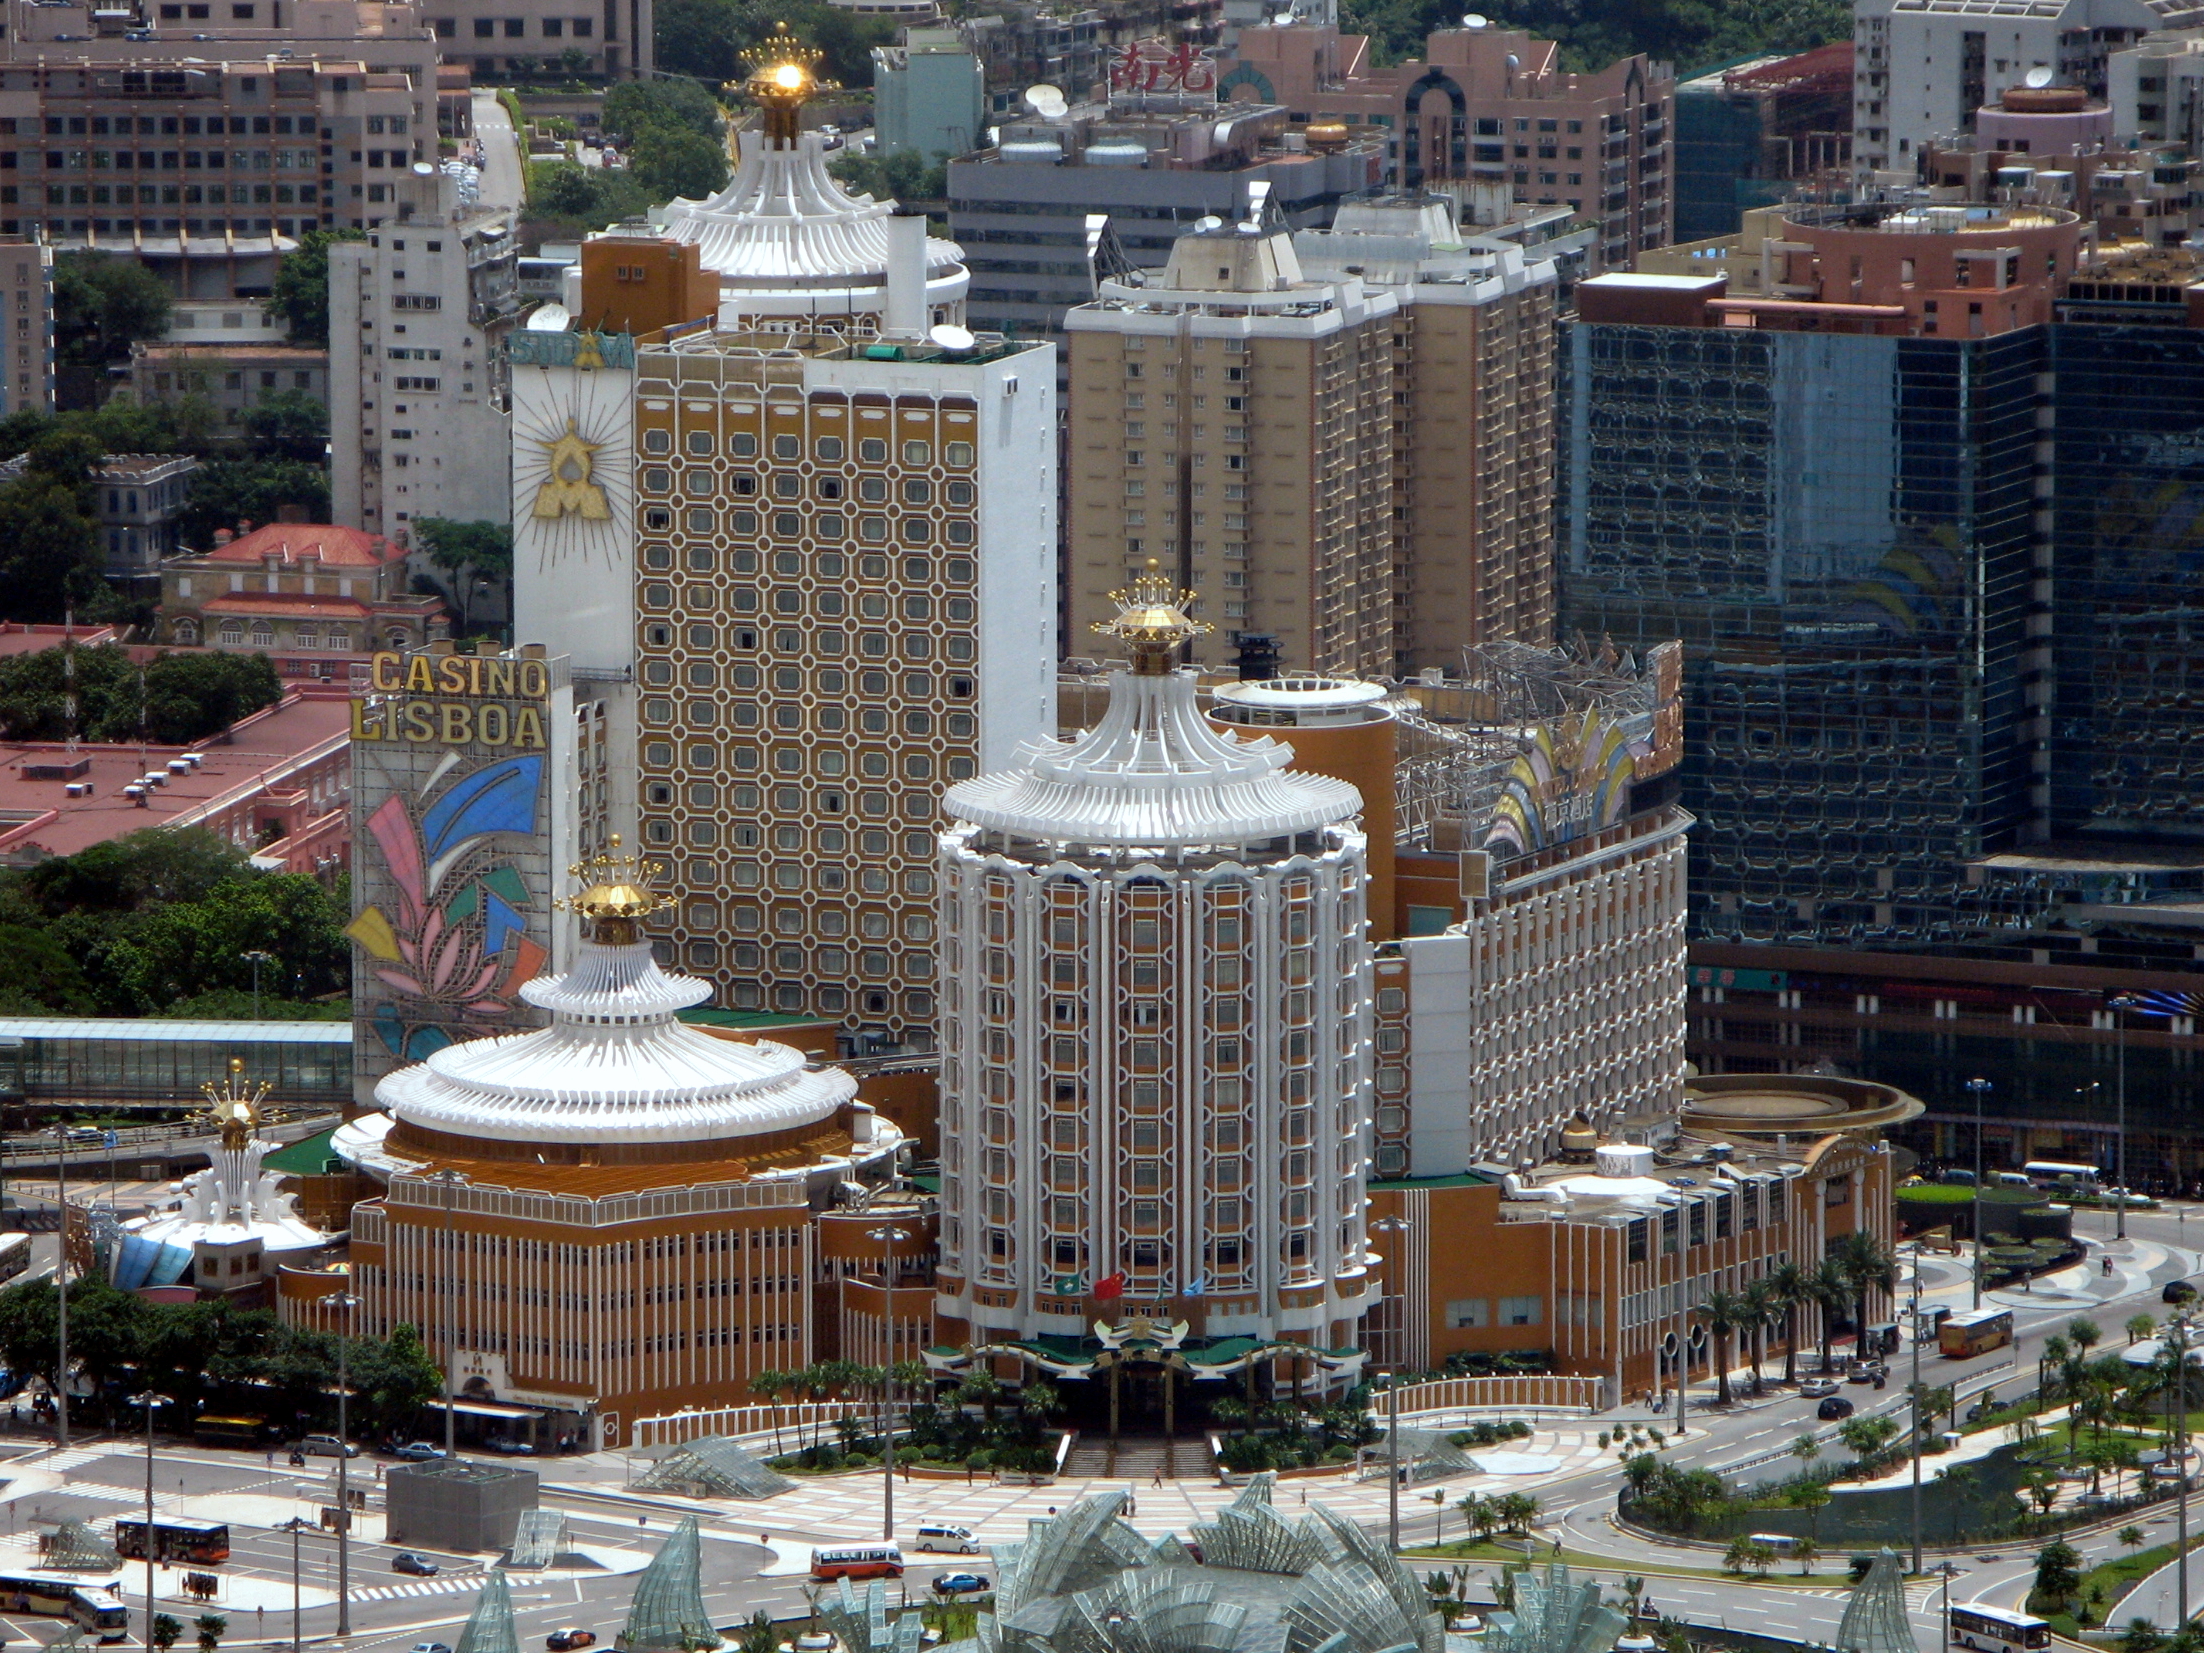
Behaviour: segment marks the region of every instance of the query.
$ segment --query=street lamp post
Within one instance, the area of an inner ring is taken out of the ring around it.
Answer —
[[[883,1478],[883,1542],[894,1542],[894,1427],[893,1408],[889,1396],[895,1364],[895,1345],[893,1312],[894,1268],[893,1246],[898,1241],[911,1238],[911,1231],[889,1225],[868,1231],[868,1237],[880,1241],[883,1249],[882,1315],[883,1323],[882,1402],[880,1420]]]
[[[145,1653],[155,1653],[154,1625],[157,1614],[155,1572],[157,1545],[155,1527],[154,1498],[155,1461],[154,1456],[154,1422],[156,1409],[168,1403],[170,1398],[149,1390],[134,1397],[134,1401],[146,1410],[145,1522],[144,1530],[146,1589],[145,1622]]]
[[[251,964],[253,973],[254,1020],[259,1020],[262,1012],[261,981],[261,972],[263,965],[272,965],[278,962],[272,953],[255,948],[240,955],[243,960]]]
[[[301,1605],[300,1532],[309,1524],[301,1517],[294,1517],[279,1525],[290,1530],[292,1545],[293,1603],[293,1626],[292,1653],[301,1653],[302,1642],[301,1629]]]
[[[2187,1419],[2189,1408],[2189,1315],[2181,1311],[2172,1318],[2167,1331],[2175,1353],[2173,1384],[2177,1422],[2175,1427],[2174,1454],[2177,1490],[2177,1626],[2186,1626],[2189,1621],[2189,1599],[2187,1555],[2189,1469],[2187,1462]]]
[[[453,1218],[455,1190],[470,1180],[462,1173],[446,1168],[430,1174],[425,1180],[440,1186],[443,1192],[443,1245],[444,1343],[442,1364],[445,1419],[444,1450],[447,1461],[455,1457],[455,1418],[453,1373],[456,1362],[457,1336],[457,1299],[460,1273],[456,1261]]]
[[[2118,1186],[2116,1193],[2116,1239],[2126,1240],[2125,1220],[2127,1191],[2125,1112],[2126,1092],[2126,1013],[2140,1002],[2131,995],[2123,993],[2115,996],[2109,1003],[2115,1019],[2117,1055],[2116,1086],[2116,1175]]]
[[[1396,1358],[1387,1374],[1388,1532],[1390,1554],[1398,1554],[1400,1547],[1399,1490],[1400,1485],[1398,1399],[1400,1356],[1405,1350],[1395,1350]],[[1404,1245],[1413,1225],[1405,1216],[1391,1215],[1370,1221],[1368,1232],[1399,1234]],[[1401,1336],[1405,1327],[1394,1327],[1394,1336]]]
[[[1920,1303],[1921,1281],[1920,1257],[1917,1246],[1914,1260],[1909,1339],[1911,1346],[1912,1444],[1911,1526],[1913,1575],[1918,1576],[1922,1570],[1922,1531],[1921,1508],[1922,1469],[1922,1389],[1920,1363]]]
[[[1984,1214],[1981,1199],[1984,1170],[1984,1097],[1994,1086],[1987,1078],[1977,1077],[1965,1081],[1965,1088],[1973,1095],[1975,1106],[1974,1158],[1974,1180],[1975,1192],[1972,1208],[1973,1241],[1972,1306],[1979,1311],[1982,1303],[1982,1279]]]
[[[57,1201],[58,1215],[56,1268],[58,1363],[55,1387],[56,1426],[56,1447],[61,1451],[70,1447],[68,1403],[68,1289],[69,1251],[66,1149],[66,1127],[57,1121],[55,1128],[57,1151]]]
[[[338,1382],[337,1405],[338,1426],[337,1487],[338,1496],[337,1559],[337,1634],[340,1638],[351,1635],[349,1604],[349,1530],[351,1510],[348,1493],[348,1462],[351,1450],[348,1427],[348,1348],[359,1297],[343,1292],[329,1300],[330,1307],[344,1312],[344,1325],[338,1336]]]

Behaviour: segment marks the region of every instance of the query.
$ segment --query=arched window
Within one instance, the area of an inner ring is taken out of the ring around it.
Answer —
[[[388,647],[394,650],[403,649],[407,643],[407,633],[401,629],[392,629],[387,635],[387,640]]]
[[[198,624],[195,620],[185,619],[177,622],[174,628],[174,635],[177,643],[188,646],[196,645],[199,641],[200,633]]]
[[[224,621],[220,630],[220,644],[225,647],[237,647],[242,645],[244,636],[242,621]]]
[[[348,632],[341,628],[333,628],[329,635],[328,646],[332,651],[349,652],[352,646]]]
[[[251,639],[253,646],[264,648],[274,646],[274,634],[272,626],[267,621],[260,621],[255,623],[252,629]]]

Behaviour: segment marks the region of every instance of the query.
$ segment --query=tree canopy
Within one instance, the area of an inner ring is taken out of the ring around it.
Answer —
[[[329,269],[328,248],[334,243],[365,240],[365,231],[345,228],[333,230],[308,230],[300,235],[297,248],[281,258],[266,309],[268,313],[286,322],[291,343],[325,347],[329,344]]]
[[[1564,69],[1595,71],[1637,51],[1690,73],[1762,53],[1800,51],[1851,35],[1851,8],[1840,0],[1742,0],[1723,6],[1708,0],[1514,0],[1514,4],[1486,12],[1496,26],[1521,29],[1559,42]],[[1429,32],[1458,26],[1460,9],[1430,0],[1343,0],[1341,28],[1372,36],[1372,53],[1381,64],[1422,56]],[[666,12],[658,12],[662,31]]]
[[[99,647],[51,648],[0,660],[0,732],[15,740],[61,740],[71,733],[65,703],[70,657],[73,653],[78,736],[98,742],[129,741],[141,735],[163,744],[187,744],[214,733],[281,698],[280,680],[265,656],[224,653],[162,654],[147,663],[142,674],[125,649],[105,644]]]
[[[53,291],[57,358],[66,364],[95,366],[128,359],[133,342],[159,336],[167,328],[172,302],[168,287],[137,259],[88,251],[59,253],[54,262]]]
[[[67,1291],[71,1364],[95,1386],[91,1410],[122,1417],[127,1396],[154,1380],[174,1404],[170,1419],[185,1421],[207,1410],[258,1415],[287,1430],[328,1427],[334,1416],[339,1337],[282,1323],[271,1310],[237,1308],[218,1299],[185,1304],[152,1304],[94,1278],[81,1278]],[[387,1434],[408,1429],[441,1386],[440,1372],[412,1326],[401,1325],[386,1339],[345,1339],[345,1365],[351,1386],[350,1420],[359,1433]],[[41,1278],[0,1290],[0,1356],[17,1372],[53,1372],[58,1360],[58,1300],[52,1281]]]
[[[203,831],[155,828],[25,868],[0,871],[0,935],[9,940],[10,968],[0,972],[0,1004],[17,1014],[43,1010],[140,1017],[213,992],[250,993],[255,983],[246,952],[265,951],[277,961],[262,972],[263,1000],[309,1001],[346,992],[350,984],[351,948],[342,931],[348,919],[348,895],[341,880],[334,890],[306,876],[259,871],[237,848]],[[17,961],[46,956],[49,947],[67,955],[73,969],[45,974]]]

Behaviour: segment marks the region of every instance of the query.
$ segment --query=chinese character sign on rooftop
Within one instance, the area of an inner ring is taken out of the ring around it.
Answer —
[[[1215,94],[1217,84],[1216,63],[1189,45],[1177,45],[1158,38],[1128,44],[1111,60],[1110,87],[1113,93],[1160,93]]]

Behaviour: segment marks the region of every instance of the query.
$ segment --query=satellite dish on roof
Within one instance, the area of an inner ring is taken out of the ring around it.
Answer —
[[[2049,87],[2054,77],[2052,69],[2043,65],[2037,65],[2030,68],[2024,76],[2024,85],[2030,89],[2044,89]]]
[[[1489,26],[1489,19],[1481,14],[1471,13],[1463,16],[1461,20],[1464,28],[1470,30],[1481,30]]]
[[[1193,228],[1196,232],[1214,231],[1223,227],[1224,220],[1220,216],[1212,214],[1203,216],[1194,223]]]
[[[974,342],[974,334],[964,327],[946,323],[933,326],[928,335],[932,343],[946,350],[959,351],[970,349]]]
[[[1064,93],[1056,86],[1044,83],[1029,87],[1024,94],[1024,102],[1034,113],[1044,119],[1052,120],[1062,118],[1068,107]]]
[[[431,163],[424,161],[413,163],[411,171],[417,176],[426,177],[435,175],[436,169]]]
[[[1511,52],[1506,56],[1505,65],[1510,74],[1520,69],[1520,60],[1517,54]]]

